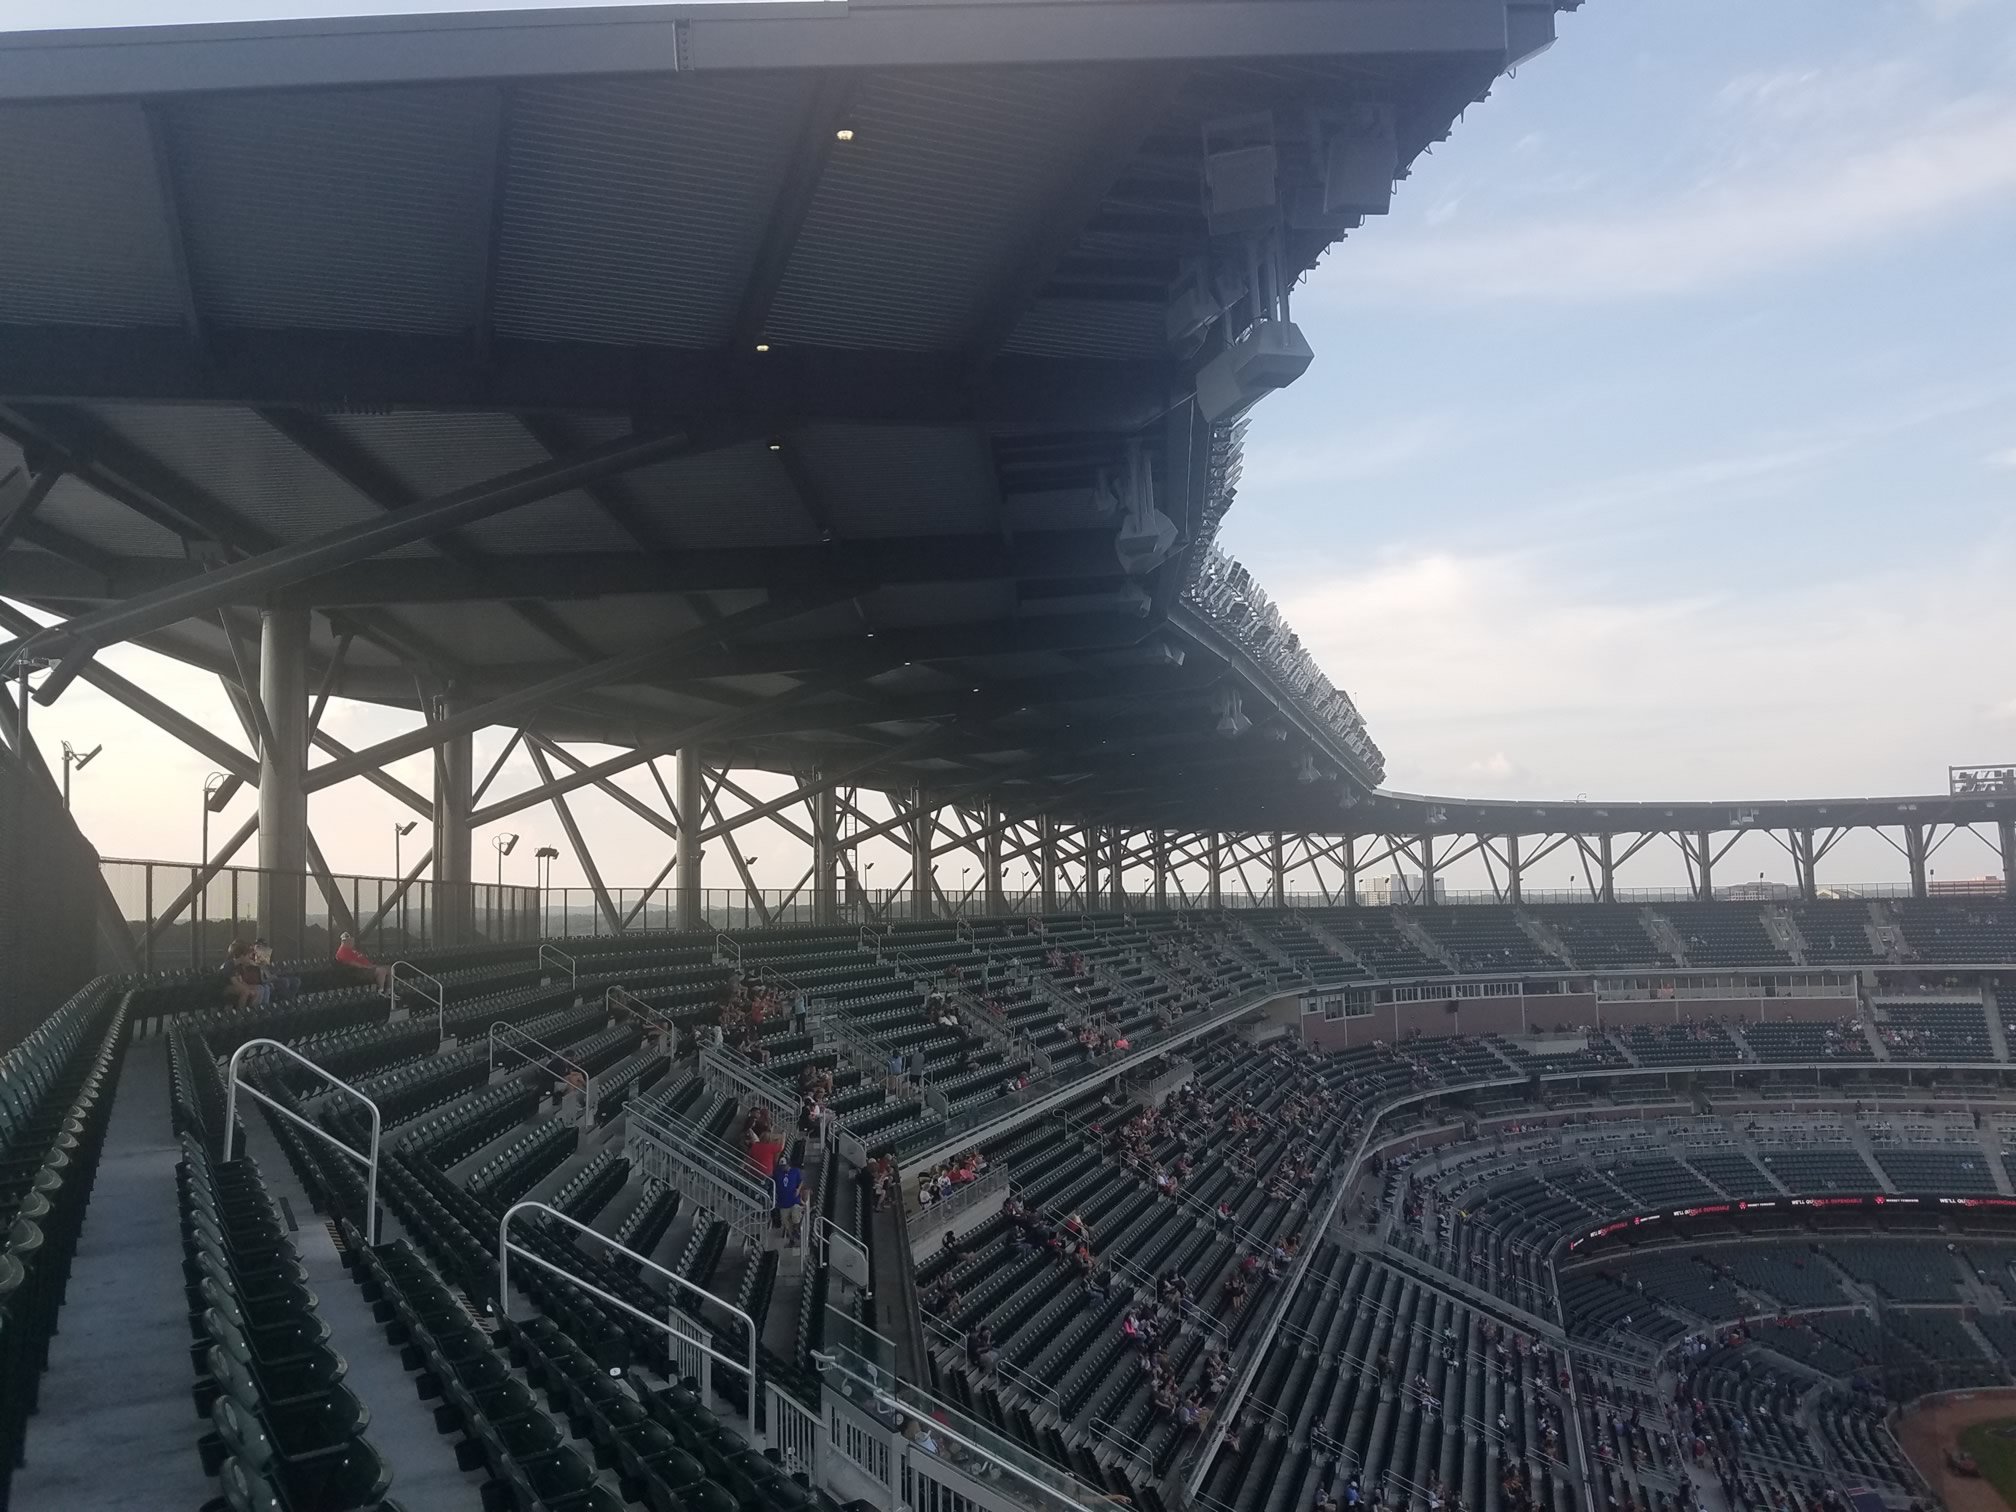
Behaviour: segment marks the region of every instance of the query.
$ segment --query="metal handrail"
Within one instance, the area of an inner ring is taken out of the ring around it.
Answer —
[[[236,1098],[240,1088],[275,1112],[313,1133],[368,1167],[366,1226],[367,1243],[376,1245],[378,1233],[378,1208],[376,1200],[382,1120],[377,1103],[294,1050],[274,1039],[260,1038],[247,1041],[235,1050],[228,1065],[225,1134],[227,1158],[236,1127]],[[240,1077],[240,1064],[247,1052],[259,1046],[277,1050],[364,1104],[371,1114],[371,1136],[369,1154],[359,1152],[314,1123],[298,1115]]]
[[[605,987],[604,998],[605,1014],[613,1018],[618,1008],[629,1013],[648,1026],[657,1028],[664,1036],[668,1058],[676,1060],[678,1052],[679,1032],[676,1020],[647,1003],[635,994],[615,983]]]
[[[398,997],[398,988],[404,971],[406,980],[423,999],[429,995],[421,984],[430,984],[433,990],[431,999],[437,1008],[437,1038],[445,1039],[445,986],[438,978],[407,961],[393,961],[387,980],[387,997],[396,1008]]]
[[[861,925],[857,933],[857,948],[871,953],[880,961],[882,948],[882,942],[887,933],[886,929],[879,932],[871,925]]]
[[[535,1047],[547,1057],[560,1062],[579,1072],[583,1078],[583,1122],[592,1125],[595,1108],[595,1076],[586,1066],[507,1021],[497,1020],[492,1023],[488,1032],[489,1048],[489,1070],[495,1071],[499,1030]],[[504,1048],[520,1055],[522,1062],[535,1065],[538,1061],[518,1044],[507,1041]]]
[[[741,946],[728,932],[717,932],[713,943],[715,955],[718,960],[724,954],[739,967],[741,963]]]
[[[570,986],[578,987],[578,969],[577,958],[549,944],[541,943],[538,952],[536,965],[543,968],[550,958],[564,967],[568,973]]]
[[[647,1108],[638,1108],[630,1114],[634,1127],[658,1138],[661,1143],[686,1155],[700,1167],[703,1174],[742,1196],[753,1208],[770,1209],[774,1195],[764,1177],[753,1170],[746,1154],[683,1121]]]
[[[584,1223],[578,1221],[542,1202],[527,1200],[513,1205],[498,1222],[499,1266],[498,1305],[500,1320],[510,1316],[509,1263],[514,1254],[572,1283],[585,1292],[693,1347],[710,1359],[744,1374],[748,1380],[748,1435],[759,1450],[765,1445],[758,1423],[757,1407],[760,1382],[757,1371],[758,1330],[752,1317],[743,1310]],[[598,1241],[702,1300],[713,1304],[743,1323],[748,1344],[747,1362],[738,1361],[715,1349],[710,1342],[684,1334],[669,1321],[644,1311],[511,1241],[508,1230],[513,1219],[527,1210],[541,1212]]]

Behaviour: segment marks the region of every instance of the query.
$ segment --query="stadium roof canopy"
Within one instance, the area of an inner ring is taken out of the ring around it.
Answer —
[[[1380,780],[1379,754],[1338,709],[1197,592],[1200,565],[1236,481],[1239,414],[1274,378],[1219,382],[1256,325],[1286,326],[1286,291],[1512,63],[1552,41],[1556,0],[855,0],[850,3],[704,5],[25,34],[0,45],[0,592],[71,618],[37,645],[64,659],[47,697],[121,639],[228,672],[265,606],[311,607],[311,672],[325,692],[424,709],[441,693],[557,738],[728,749],[736,760],[898,789],[919,783],[1125,823],[1276,828]]]

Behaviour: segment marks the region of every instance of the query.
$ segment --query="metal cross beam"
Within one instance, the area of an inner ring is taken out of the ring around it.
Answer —
[[[327,531],[308,540],[224,566],[193,583],[154,593],[65,623],[35,638],[64,657],[36,696],[46,704],[59,694],[96,650],[222,607],[238,590],[279,588],[318,572],[359,561],[658,460],[688,448],[688,438],[682,434],[632,435],[562,462],[538,465],[459,490],[377,519]]]

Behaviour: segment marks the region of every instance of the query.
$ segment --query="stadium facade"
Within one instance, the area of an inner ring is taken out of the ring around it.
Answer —
[[[2006,994],[2016,990],[2016,790],[1991,769],[1920,797],[1749,803],[1516,804],[1394,794],[1360,712],[1214,535],[1237,490],[1245,414],[1317,360],[1292,320],[1294,287],[1510,69],[1554,41],[1555,0],[857,0],[19,34],[0,45],[0,583],[8,730],[0,1374],[0,1506],[790,1509],[821,1502],[962,1512],[1135,1506],[1283,1512],[1322,1496],[1409,1512],[1791,1507],[1924,1492],[1887,1419],[1903,1399],[2011,1379]],[[213,761],[208,808],[254,787],[258,814],[184,870],[94,871],[33,738],[33,712],[85,681]],[[369,890],[331,873],[307,821],[311,793],[370,781],[430,827],[405,873]],[[476,834],[551,804],[589,883],[585,939],[546,892],[479,881]],[[664,835],[671,858],[647,888],[608,887],[567,803],[593,789]],[[98,660],[130,642],[218,675],[243,739],[205,728]],[[1857,829],[1892,838],[1907,876],[1897,897],[1826,897],[1819,863]],[[1932,854],[1963,828],[1998,848],[2004,896],[1933,897]],[[1751,833],[1793,857],[1788,897],[1728,901],[1716,868]],[[322,726],[332,697],[410,711],[414,730],[353,750]],[[800,885],[765,894],[742,842],[763,823],[805,848]],[[1634,899],[1620,870],[1656,844],[1686,858],[1686,897]],[[215,972],[216,924],[271,940],[276,961]],[[1589,901],[1540,897],[1531,868],[1574,855]],[[1482,858],[1492,903],[1447,906],[1446,871]],[[861,847],[895,840],[908,875],[871,888]],[[520,748],[540,782],[492,793]],[[342,931],[387,959],[331,964]],[[425,793],[385,768],[431,754]],[[514,732],[486,775],[472,737]],[[614,779],[646,770],[663,809]]]

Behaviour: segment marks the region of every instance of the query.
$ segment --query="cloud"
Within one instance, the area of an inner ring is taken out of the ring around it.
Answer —
[[[1738,112],[1727,153],[1683,189],[1617,204],[1600,215],[1478,219],[1416,235],[1361,236],[1333,287],[1359,299],[1399,293],[1476,301],[1525,300],[1592,303],[1696,293],[1829,257],[1957,217],[2016,191],[2016,98],[1990,94],[1926,105],[1912,71],[1900,65],[1831,75],[1812,70],[1742,76],[1723,87],[1717,102]],[[1860,116],[1843,117],[1850,101]]]
[[[2009,470],[2016,470],[2016,446],[1990,453],[1984,460],[1990,468]]]
[[[1504,789],[1543,798],[1589,790],[1592,798],[1726,798],[1927,791],[1943,787],[1943,766],[2007,737],[2004,691],[1983,683],[1972,648],[2016,636],[2016,605],[1993,589],[2016,563],[2004,545],[1984,543],[1945,572],[1878,571],[1757,596],[1678,588],[1653,576],[1626,586],[1575,575],[1544,553],[1481,555],[1421,551],[1350,572],[1277,584],[1285,612],[1323,666],[1357,701],[1388,758],[1392,787],[1450,794]]]

